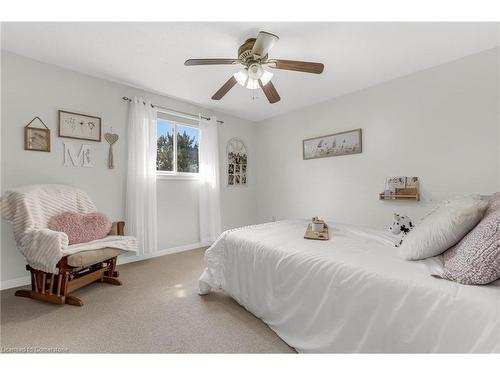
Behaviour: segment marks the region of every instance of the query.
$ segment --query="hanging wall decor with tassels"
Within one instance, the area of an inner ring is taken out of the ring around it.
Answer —
[[[117,142],[119,138],[118,134],[112,133],[112,127],[110,133],[105,133],[104,137],[107,142],[109,143],[108,164],[108,168],[110,169],[114,169],[113,147],[113,144]]]

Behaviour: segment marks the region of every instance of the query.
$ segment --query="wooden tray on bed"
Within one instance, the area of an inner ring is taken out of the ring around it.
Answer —
[[[313,232],[311,226],[310,222],[304,236],[305,239],[316,240],[329,240],[329,234],[328,227],[326,223],[324,224],[324,228],[322,232]]]

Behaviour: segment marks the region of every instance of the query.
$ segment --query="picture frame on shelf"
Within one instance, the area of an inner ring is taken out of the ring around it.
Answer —
[[[418,201],[420,200],[419,178],[412,176],[392,176],[386,178],[385,184],[385,188],[383,192],[379,194],[379,200],[395,200]]]

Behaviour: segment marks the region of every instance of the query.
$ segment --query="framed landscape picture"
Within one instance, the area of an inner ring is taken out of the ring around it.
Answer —
[[[58,110],[58,133],[59,137],[87,140],[99,142],[101,141],[101,118],[77,113]]]
[[[348,131],[342,132],[303,140],[303,159],[305,160],[325,157],[357,154],[362,152],[362,129],[355,129]]]

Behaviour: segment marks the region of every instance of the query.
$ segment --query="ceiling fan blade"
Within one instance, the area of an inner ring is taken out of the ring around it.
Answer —
[[[239,63],[239,59],[214,58],[210,58],[208,59],[189,59],[185,61],[184,65],[188,66],[203,65],[218,65],[235,64]]]
[[[233,77],[235,76],[231,76],[231,78],[214,94],[211,99],[214,100],[219,100],[226,95],[229,90],[237,83],[237,80]]]
[[[261,88],[264,92],[268,100],[271,104],[273,104],[277,102],[281,99],[275,87],[270,80],[265,86],[263,85],[261,80],[259,79],[258,81]]]
[[[279,39],[279,37],[273,34],[267,32],[261,31],[258,35],[251,52],[254,55],[259,55],[261,58],[267,55],[269,51]]]
[[[268,66],[276,69],[289,70],[303,72],[317,74],[321,74],[324,69],[324,65],[321,63],[310,62],[287,60],[270,60]]]

